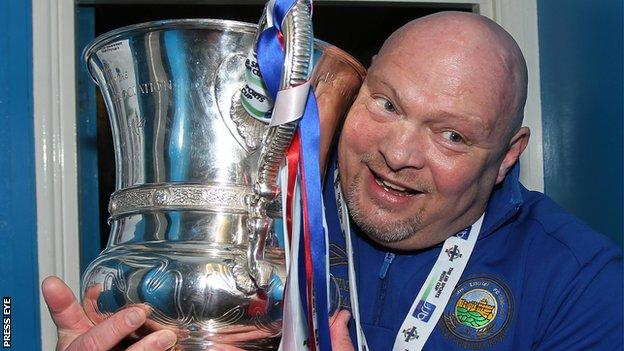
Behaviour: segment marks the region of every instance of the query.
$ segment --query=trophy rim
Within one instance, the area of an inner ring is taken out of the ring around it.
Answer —
[[[144,32],[156,30],[177,29],[217,29],[225,31],[230,30],[255,34],[257,25],[251,23],[239,21],[222,19],[169,19],[155,21],[143,22],[117,28],[99,35],[88,45],[83,49],[81,57],[87,66],[90,75],[95,82],[95,80],[88,63],[92,56],[99,50],[105,46],[124,37],[128,37],[134,34]]]
[[[314,46],[321,48],[324,53],[331,53],[331,55],[338,56],[346,63],[348,63],[357,73],[363,80],[366,75],[366,68],[354,57],[350,54],[344,50],[330,43],[324,41],[320,39],[314,38]]]
[[[239,21],[223,19],[169,19],[155,21],[143,22],[117,28],[99,35],[88,45],[83,50],[81,56],[87,67],[89,74],[94,81],[97,82],[90,68],[89,61],[94,54],[103,47],[123,37],[130,36],[136,33],[144,32],[154,30],[169,29],[173,28],[178,29],[210,29],[233,30],[255,34],[257,29],[257,24]],[[366,76],[366,69],[360,62],[347,52],[332,44],[316,38],[314,38],[314,46],[320,48],[325,52],[339,57],[353,68],[362,79]]]

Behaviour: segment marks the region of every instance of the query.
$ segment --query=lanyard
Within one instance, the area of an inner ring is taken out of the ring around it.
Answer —
[[[353,257],[353,250],[352,246],[350,220],[347,207],[342,195],[339,178],[338,165],[334,171],[334,183],[335,195],[338,206],[340,225],[345,238],[348,261],[348,277],[352,314],[355,322],[357,345],[359,351],[367,351],[369,350],[363,330],[361,326],[359,311],[359,304],[354,266]]]
[[[464,270],[475,246],[484,216],[484,214],[471,226],[446,239],[437,260],[416,297],[396,336],[393,351],[417,351],[422,349],[442,314],[446,305]],[[347,207],[341,192],[339,181],[338,166],[334,173],[334,184],[336,200],[339,205],[339,214],[341,229],[345,235],[348,259],[348,270],[352,311],[355,322],[358,350],[363,351],[370,351],[361,326],[351,238],[352,234]]]

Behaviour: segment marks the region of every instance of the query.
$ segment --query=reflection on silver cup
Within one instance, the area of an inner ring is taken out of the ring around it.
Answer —
[[[223,20],[173,20],[146,23],[122,28],[99,37],[85,52],[90,72],[99,86],[107,108],[113,133],[116,163],[116,188],[109,203],[111,234],[107,247],[88,268],[83,277],[83,306],[92,320],[97,324],[116,311],[132,304],[143,304],[152,311],[147,326],[151,330],[166,328],[178,333],[178,350],[205,350],[217,345],[231,345],[245,349],[271,350],[277,345],[281,330],[283,291],[286,275],[281,239],[272,225],[274,219],[280,218],[281,205],[275,201],[269,204],[264,214],[268,227],[261,262],[262,278],[248,274],[250,202],[253,198],[261,145],[268,126],[240,110],[240,91],[244,84],[245,60],[255,41],[255,25]],[[353,99],[363,79],[364,69],[347,54],[325,43],[316,42],[314,46],[315,67],[310,81],[318,99],[323,137],[321,149],[326,153],[333,133]]]

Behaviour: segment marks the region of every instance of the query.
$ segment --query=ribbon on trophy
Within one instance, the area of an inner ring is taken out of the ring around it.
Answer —
[[[247,83],[244,89],[249,89],[271,98],[274,103],[271,110],[269,105],[248,100],[242,104],[249,113],[259,119],[268,120],[271,127],[299,120],[299,129],[296,133],[287,155],[287,177],[282,178],[282,184],[288,184],[285,208],[286,234],[290,257],[289,276],[285,294],[284,328],[282,346],[284,350],[299,349],[305,346],[301,335],[292,319],[300,315],[299,309],[303,310],[308,330],[307,345],[311,350],[331,350],[331,343],[329,331],[328,270],[326,232],[323,225],[323,209],[319,155],[320,135],[319,114],[315,96],[307,81],[299,85],[280,90],[280,85],[285,58],[282,30],[282,22],[295,3],[295,0],[270,0],[266,7],[266,28],[260,33],[256,47],[257,61],[253,54],[247,60],[248,72],[257,66],[260,70]],[[298,218],[302,219],[303,235],[301,237]],[[297,296],[291,292],[299,290],[298,302],[291,300]],[[300,194],[301,201],[300,210],[298,203]],[[296,189],[298,182],[300,178],[300,188]]]

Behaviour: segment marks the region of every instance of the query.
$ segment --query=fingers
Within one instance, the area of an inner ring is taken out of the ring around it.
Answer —
[[[82,301],[82,307],[86,315],[94,324],[98,324],[102,322],[108,315],[99,312],[98,305],[98,300],[100,295],[102,291],[102,283],[93,284],[84,291],[84,295]]]
[[[138,342],[134,344],[129,348],[125,351],[163,351],[167,350],[173,346],[176,341],[176,337],[175,333],[169,330],[161,330],[150,334]]]
[[[334,324],[336,324],[336,328],[343,328],[341,327],[347,328],[349,322],[351,318],[351,313],[347,310],[341,310],[337,313],[336,313],[331,317],[330,322],[330,328],[334,326]]]
[[[252,340],[260,340],[268,338],[274,336],[274,333],[264,331],[260,330],[254,330],[250,331],[240,331],[236,333],[232,333],[217,335],[210,339],[218,343],[226,343],[230,344],[235,343],[239,343]]]
[[[92,324],[86,316],[71,290],[62,280],[55,276],[51,276],[42,281],[42,293],[54,322],[60,332],[79,333],[84,332],[91,328]]]
[[[68,351],[104,351],[112,348],[137,329],[146,321],[147,316],[143,309],[136,307],[130,307],[116,313],[101,323],[92,328],[87,332],[75,339],[67,350]]]
[[[349,311],[345,310],[341,310],[332,317],[330,321],[330,333],[332,348],[335,350],[339,350],[343,351],[354,350],[351,340],[349,335],[348,324],[351,318]]]

